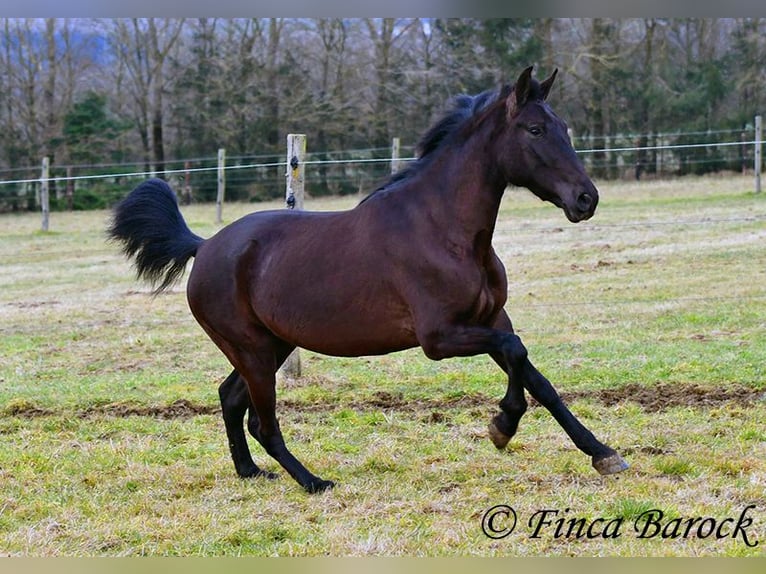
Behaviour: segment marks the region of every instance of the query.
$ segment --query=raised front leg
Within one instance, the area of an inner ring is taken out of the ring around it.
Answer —
[[[610,474],[626,469],[628,465],[614,450],[600,442],[569,410],[551,384],[529,361],[527,351],[519,337],[514,332],[474,326],[442,327],[438,329],[432,329],[423,335],[421,343],[427,356],[436,360],[456,356],[469,356],[484,353],[490,354],[509,374],[509,388],[501,404],[502,413],[493,419],[493,425],[490,430],[494,444],[503,448],[513,434],[526,407],[526,401],[523,396],[523,389],[528,390],[532,396],[547,408],[580,450],[591,457],[593,466],[602,474]]]
[[[490,437],[497,448],[503,448],[515,433],[518,421],[524,411],[520,405],[526,406],[526,400],[522,397],[524,388],[553,415],[578,448],[590,456],[594,467],[602,475],[617,473],[629,467],[616,451],[597,440],[593,434],[583,425],[567,407],[548,379],[539,372],[528,359],[528,354],[519,338],[516,351],[503,357],[493,356],[502,368],[502,359],[508,360],[505,370],[509,375],[508,390],[500,405],[503,412],[496,416],[490,425]],[[511,321],[504,311],[495,326],[507,332],[513,332]]]
[[[523,385],[518,377],[510,377],[510,368],[503,353],[494,352],[490,354],[493,359],[508,376],[507,392],[499,404],[501,412],[494,416],[488,427],[489,436],[494,445],[499,449],[504,449],[517,431],[520,420],[526,411],[528,406]],[[513,333],[512,321],[503,309],[495,323],[494,328],[505,333]]]

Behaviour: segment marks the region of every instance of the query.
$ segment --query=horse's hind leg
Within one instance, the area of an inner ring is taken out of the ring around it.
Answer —
[[[257,430],[248,425],[250,430],[269,455],[273,457],[305,490],[311,493],[319,492],[332,487],[334,483],[319,478],[306,469],[292,454],[286,447],[275,412],[276,404],[276,370],[289,354],[294,349],[265,331],[250,334],[247,347],[231,345],[224,341],[216,340],[246,383],[257,418],[251,419],[254,424],[257,419]]]
[[[219,387],[219,396],[222,408],[222,414],[230,450],[237,474],[243,478],[262,476],[269,478],[276,478],[276,474],[260,469],[253,460],[249,449],[243,426],[243,420],[249,407],[251,415],[248,424],[249,428],[257,427],[257,417],[253,420],[255,415],[251,405],[247,387],[245,382],[235,369]]]

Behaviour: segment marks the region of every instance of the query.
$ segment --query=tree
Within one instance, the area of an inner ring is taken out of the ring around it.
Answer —
[[[144,19],[133,18],[111,20],[109,34],[112,48],[117,55],[120,64],[119,72],[125,71],[129,79],[126,86],[132,97],[134,105],[133,118],[141,140],[146,169],[150,171],[152,164],[155,171],[162,171],[165,167],[164,116],[164,95],[169,83],[166,66],[172,51],[176,46],[183,29],[184,20],[148,18]]]
[[[766,75],[766,18],[745,18],[736,20],[734,31],[732,35],[731,57],[727,63],[732,70],[734,75],[737,98],[735,115],[740,125],[750,122],[754,116],[766,110],[766,90],[763,79]]]
[[[611,111],[614,100],[613,91],[613,73],[619,61],[619,31],[617,22],[601,18],[594,18],[590,24],[588,36],[587,59],[589,66],[589,96],[585,102],[585,109],[588,120],[593,149],[591,170],[595,177],[606,177],[609,169],[606,153],[606,139],[611,130]]]
[[[319,72],[317,82],[315,99],[316,119],[316,149],[320,150],[320,159],[330,159],[329,155],[323,152],[333,149],[345,149],[347,140],[347,125],[353,120],[347,113],[349,104],[346,97],[347,70],[345,64],[349,39],[349,25],[345,19],[322,19],[317,21],[314,30],[321,49],[316,51],[315,61]],[[318,168],[319,180],[316,186],[312,186],[312,193],[320,195],[335,192],[353,191],[353,185],[343,185],[342,181],[347,180],[344,167],[334,169],[326,164],[321,164]],[[330,174],[339,174],[341,182],[340,186],[336,186],[330,182]]]
[[[118,161],[122,159],[118,154],[118,150],[114,144],[121,132],[128,128],[126,124],[111,116],[107,109],[107,97],[103,94],[91,91],[85,94],[83,98],[74,104],[72,108],[65,116],[63,122],[63,134],[70,161],[80,164],[93,164],[103,162],[107,159],[114,161]]]
[[[392,118],[396,116],[397,77],[401,72],[397,61],[399,56],[397,50],[401,40],[414,23],[412,20],[399,20],[392,18],[373,19],[367,18],[365,24],[373,47],[371,63],[374,67],[375,74],[374,89],[374,98],[371,113],[371,139],[374,147],[387,148],[390,144],[392,136]]]
[[[72,139],[71,124],[86,121],[67,116],[93,104],[92,94],[103,96],[107,118],[130,118],[133,130],[118,130],[114,140],[95,145],[103,149],[101,163],[117,153],[161,173],[168,159],[214,158],[217,149],[224,146],[231,161],[247,161],[254,156],[282,159],[286,132],[307,132],[310,152],[329,158],[329,151],[377,149],[379,158],[387,157],[392,136],[400,137],[405,150],[410,149],[451,96],[461,93],[475,94],[513,81],[521,69],[534,64],[540,77],[560,68],[554,103],[557,111],[594,152],[584,157],[598,177],[618,177],[617,160],[651,171],[658,162],[653,151],[607,153],[608,144],[644,148],[660,143],[702,143],[719,127],[740,130],[766,108],[766,92],[762,80],[766,72],[766,18],[527,19],[429,18],[305,19],[271,18],[127,19],[22,19],[0,18],[0,168],[25,167],[36,172],[42,154],[54,158],[54,165],[86,158],[85,149]],[[317,177],[310,190],[314,193],[342,193],[368,187],[389,171],[384,162],[368,166],[322,165],[311,170]],[[284,174],[275,169],[232,171],[227,197],[274,197],[280,194]],[[734,147],[663,151],[682,172],[727,168]],[[214,178],[202,173],[191,176],[194,190],[215,190]],[[667,137],[658,142],[655,134],[687,131],[695,135]]]

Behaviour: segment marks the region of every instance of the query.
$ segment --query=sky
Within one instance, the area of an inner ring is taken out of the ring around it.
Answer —
[[[98,0],[3,0],[3,17],[80,17],[213,16],[223,17],[254,16],[314,17],[331,16],[356,17],[381,17],[388,16],[403,17],[448,16],[477,17],[624,17],[652,16],[663,17],[719,17],[766,16],[766,3],[762,0],[638,0],[387,0],[383,3],[378,0],[225,0],[134,0],[128,3],[115,3]]]

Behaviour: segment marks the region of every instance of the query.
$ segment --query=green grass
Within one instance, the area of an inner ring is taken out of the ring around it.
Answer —
[[[766,532],[766,197],[748,193],[749,179],[707,179],[603,185],[600,208],[594,220],[571,226],[558,210],[521,191],[509,191],[501,209],[494,243],[509,273],[509,312],[537,367],[552,380],[581,421],[625,456],[632,468],[618,476],[600,477],[545,410],[533,404],[507,450],[498,453],[486,437],[486,427],[506,386],[496,367],[484,357],[430,362],[417,350],[382,357],[341,359],[303,352],[304,378],[279,382],[278,409],[286,441],[298,458],[319,475],[337,482],[335,490],[309,497],[254,444],[256,461],[281,475],[276,481],[238,479],[234,474],[217,405],[216,387],[231,367],[190,316],[181,285],[156,299],[138,282],[116,247],[103,241],[107,212],[53,213],[50,233],[40,233],[37,214],[0,215],[0,555],[50,556],[199,555],[424,555],[428,556],[645,555],[764,555]],[[760,545],[751,549],[739,539],[637,539],[630,523],[646,511],[660,508],[668,518],[735,517],[750,503]],[[551,530],[531,539],[526,521],[539,509],[558,509],[561,517],[624,518],[624,535],[618,539],[556,537]],[[483,512],[496,504],[512,504],[519,516],[519,529],[503,540],[490,540],[480,531]],[[182,209],[192,229],[205,237],[215,232],[214,205],[196,205]],[[314,209],[335,209],[353,206],[354,198],[306,201]],[[253,209],[253,205],[225,205],[228,222]]]

